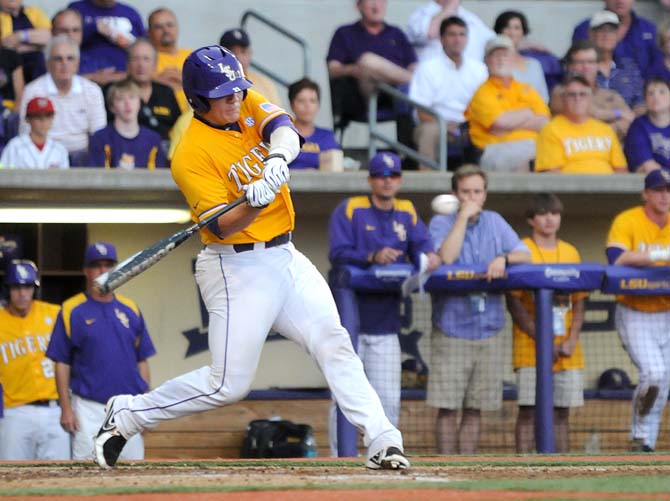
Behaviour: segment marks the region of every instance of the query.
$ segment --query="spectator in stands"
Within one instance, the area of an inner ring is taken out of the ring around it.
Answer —
[[[66,35],[58,35],[50,40],[45,50],[48,72],[26,86],[21,107],[21,133],[28,133],[29,124],[25,121],[26,103],[35,97],[47,97],[53,102],[55,113],[53,125],[49,132],[49,137],[63,144],[70,153],[70,166],[81,166],[85,164],[88,148],[89,136],[107,124],[102,92],[99,86],[76,74],[79,60],[79,46]]]
[[[635,115],[618,92],[598,87],[596,82],[597,72],[597,52],[594,45],[589,40],[581,40],[573,44],[565,56],[567,75],[580,74],[590,83],[593,93],[589,115],[606,123],[614,129],[619,139],[623,140],[630,125],[634,119]],[[560,84],[553,89],[550,101],[550,108],[553,115],[560,114],[563,110],[563,94],[564,90]]]
[[[460,17],[452,16],[443,20],[440,26],[440,38],[443,50],[434,57],[420,62],[412,78],[409,95],[411,99],[435,111],[447,122],[448,166],[451,171],[465,162],[474,161],[464,113],[475,92],[488,77],[487,67],[479,60],[471,59],[463,54],[468,41],[468,29],[466,24]],[[439,142],[446,139],[440,137],[438,124],[434,117],[417,109],[418,125],[415,130],[415,141],[421,154],[429,158],[436,159]]]
[[[157,82],[153,80],[156,68],[157,56],[157,51],[147,39],[137,39],[128,49],[128,77],[140,88],[141,104],[139,119],[139,124],[157,132],[166,143],[165,150],[169,139],[169,132],[180,115],[181,111],[173,90],[168,86]]]
[[[432,249],[431,237],[411,201],[396,198],[401,186],[402,178],[400,158],[393,153],[379,152],[370,161],[368,182],[371,189],[371,195],[351,197],[340,203],[333,213],[329,223],[330,249],[329,258],[334,270],[343,265],[351,265],[363,268],[410,262],[419,266],[422,253],[427,258],[427,271],[433,271],[440,263],[440,258]],[[400,315],[401,295],[397,292],[368,294],[358,293],[357,298],[360,325],[357,352],[363,363],[367,377],[380,398],[385,412],[391,422],[397,427],[400,411],[401,371],[401,351],[398,335],[401,325]],[[331,412],[330,439],[332,453],[336,455],[336,437],[335,412]]]
[[[512,72],[515,79],[520,82],[529,84],[541,95],[545,102],[549,102],[549,94],[542,66],[538,60],[530,57],[526,57],[520,53],[521,43],[529,30],[526,18],[522,13],[515,11],[505,11],[496,18],[494,26],[494,31],[499,35],[507,35],[512,41],[515,49],[512,53],[511,58],[511,62]]]
[[[282,104],[275,84],[267,77],[253,70],[251,66],[252,57],[253,53],[249,36],[245,31],[239,28],[235,28],[222,33],[219,44],[228,49],[235,55],[242,65],[246,75],[254,84],[254,89],[265,96],[270,102],[279,106]]]
[[[598,56],[598,71],[596,79],[598,87],[616,90],[624,99],[628,106],[643,114],[644,110],[643,95],[643,80],[636,62],[627,57],[621,56],[615,61],[613,57],[615,48],[617,44],[617,33],[619,22],[617,15],[610,11],[601,11],[594,14],[590,21],[590,36],[596,48]]]
[[[19,109],[20,103],[24,88],[24,79],[22,62],[21,57],[17,51],[0,45],[0,98],[4,107],[10,110]],[[0,22],[0,40],[2,37],[2,22]]]
[[[633,394],[633,414],[631,434],[634,451],[652,452],[655,446],[663,411],[667,402],[670,383],[670,297],[658,295],[619,295],[617,299],[616,324],[622,343],[632,361],[639,370],[639,382]],[[642,195],[643,205],[625,210],[615,217],[609,232],[606,251],[609,264],[625,266],[670,266],[670,234],[668,230],[670,206],[670,173],[664,169],[656,169],[646,175]]]
[[[666,16],[658,25],[657,30],[657,49],[653,63],[647,75],[648,78],[655,77],[670,81],[670,17]]]
[[[138,114],[141,104],[139,87],[132,81],[128,79],[111,85],[107,92],[107,104],[114,117],[113,121],[104,128],[95,133],[91,139],[89,149],[89,165],[94,167],[119,168],[130,170],[137,168],[147,168],[152,170],[156,168],[168,167],[167,159],[161,146],[161,137],[155,132],[139,125]]]
[[[332,130],[317,127],[314,122],[320,106],[320,89],[317,83],[307,78],[304,78],[290,85],[288,89],[288,97],[295,119],[295,125],[298,131],[305,140],[300,152],[295,160],[289,164],[289,168],[298,169],[319,168],[319,154],[331,150],[341,150],[340,146],[337,142]]]
[[[48,16],[39,8],[32,6],[23,6],[23,0],[0,0],[0,21],[2,37],[1,42],[3,47],[14,50],[21,55],[24,79],[27,84],[45,73],[45,62],[42,50],[51,38],[50,30],[51,26]]]
[[[2,152],[0,159],[0,167],[7,168],[28,168],[32,169],[69,168],[69,161],[67,149],[61,144],[49,138],[48,133],[54,121],[54,105],[47,97],[34,97],[28,103],[26,109],[26,120],[30,128],[29,132],[11,139]]]
[[[437,445],[439,454],[475,453],[479,442],[481,411],[500,409],[502,402],[502,337],[498,335],[504,324],[503,297],[496,293],[472,293],[463,295],[433,295],[433,332],[431,340],[431,357],[426,404],[439,409],[437,417]],[[431,219],[429,228],[435,249],[445,264],[486,266],[486,278],[490,280],[503,277],[508,265],[530,261],[529,250],[506,221],[497,213],[483,209],[487,193],[487,177],[484,171],[473,165],[465,165],[458,169],[452,177],[452,190],[461,203],[457,213],[450,215],[436,215]],[[459,426],[458,413],[462,408],[462,418]]]
[[[470,137],[475,146],[483,150],[480,165],[486,170],[528,172],[530,163],[535,157],[537,133],[548,120],[549,110],[539,93],[528,84],[521,83],[515,80],[512,74],[511,59],[514,49],[513,43],[506,35],[499,35],[487,42],[485,62],[489,73],[489,78],[475,93],[465,115],[470,124]]]
[[[442,22],[449,17],[457,16],[467,24],[468,42],[463,54],[467,58],[482,61],[486,42],[495,36],[495,32],[475,14],[462,6],[460,0],[429,0],[413,11],[408,21],[407,32],[409,40],[416,49],[421,62],[441,54],[442,50],[440,27]]]
[[[620,20],[617,33],[617,43],[614,53],[615,62],[621,57],[626,57],[636,62],[643,77],[647,77],[655,56],[656,25],[650,21],[637,15],[633,9],[636,0],[604,0],[604,9],[614,12]],[[585,19],[575,27],[572,40],[574,42],[589,38],[589,31],[590,19]]]
[[[553,297],[553,335],[554,355],[553,374],[554,434],[556,452],[564,453],[569,452],[569,418],[570,408],[583,406],[583,379],[584,357],[579,339],[584,317],[586,293],[580,292],[569,294],[556,291]],[[535,440],[536,362],[534,298],[532,291],[511,291],[506,294],[507,306],[513,321],[513,364],[517,378],[519,412],[517,417],[515,435],[517,453],[533,453]],[[560,228],[563,205],[555,194],[539,193],[533,197],[526,213],[526,219],[532,230],[532,235],[522,240],[531,251],[531,263],[577,263],[581,261],[579,253],[575,247],[556,236]]]
[[[113,293],[102,294],[94,286],[95,279],[112,268],[117,262],[116,248],[111,244],[104,242],[96,242],[86,247],[83,273],[86,279],[86,290],[66,300],[57,318],[45,355],[56,363],[56,381],[61,411],[61,426],[72,435],[72,458],[78,460],[93,458],[95,429],[104,418],[106,401],[113,395],[119,393],[140,394],[149,389],[150,371],[147,359],[156,353],[142,314],[133,300]],[[128,440],[120,457],[126,459],[144,459],[144,444],[140,433]]]
[[[592,90],[588,82],[584,77],[575,74],[568,77],[562,87],[564,100],[562,113],[556,116],[540,131],[537,143],[537,155],[535,167],[536,172],[550,172],[570,174],[606,174],[627,172],[627,163],[622,148],[614,130],[605,123],[590,117],[589,112],[592,96]]]
[[[113,82],[126,78],[126,72],[116,69],[112,66],[104,66],[105,60],[99,60],[89,54],[81,53],[81,46],[83,39],[83,21],[81,15],[77,10],[71,8],[67,8],[57,12],[52,19],[52,36],[63,34],[68,36],[80,46],[80,61],[78,74],[103,86]]]
[[[624,150],[628,163],[628,167],[631,172],[647,173],[653,170],[661,168],[670,171],[670,85],[667,80],[656,77],[647,81],[644,91],[647,113],[635,119],[629,129],[624,146]]]
[[[146,35],[141,15],[132,7],[115,0],[80,0],[70,3],[68,7],[76,10],[80,13],[83,20],[83,39],[81,45],[81,51],[84,55],[84,59],[96,61],[99,68],[113,68],[118,71],[125,71],[127,62],[127,50],[135,40]]]
[[[182,87],[182,67],[186,58],[192,50],[185,48],[178,48],[177,43],[179,32],[179,28],[176,16],[173,11],[164,6],[153,11],[148,18],[148,35],[151,42],[157,51],[157,65],[154,79],[158,82],[171,87],[174,91],[182,111],[186,110],[188,106]]]

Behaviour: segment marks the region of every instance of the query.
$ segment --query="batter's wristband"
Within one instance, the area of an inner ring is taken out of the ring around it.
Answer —
[[[23,30],[21,30],[21,38],[23,43],[28,43],[29,41],[29,33],[27,29]]]
[[[264,159],[264,162],[272,158],[280,158],[284,160],[284,162],[287,162],[286,158],[283,154],[279,153],[270,153],[272,154],[268,154]]]

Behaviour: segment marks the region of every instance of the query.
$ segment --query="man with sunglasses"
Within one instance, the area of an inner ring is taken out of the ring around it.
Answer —
[[[396,198],[402,179],[400,158],[394,153],[382,152],[375,155],[370,161],[368,182],[372,192],[368,195],[351,197],[340,203],[332,215],[329,224],[330,246],[329,259],[334,269],[342,265],[352,265],[364,268],[374,265],[383,265],[411,262],[418,266],[421,254],[427,255],[429,272],[433,270],[442,262],[433,250],[430,236],[411,201]],[[370,383],[378,394],[389,420],[397,427],[400,410],[401,370],[401,353],[398,335],[401,325],[400,312],[401,296],[399,292],[357,294],[360,323],[357,352],[362,361]],[[335,413],[331,411],[330,434],[331,452],[335,454]]]
[[[535,168],[536,172],[551,172],[571,174],[607,174],[627,172],[627,162],[615,131],[607,124],[591,117],[590,110],[593,90],[584,76],[574,74],[567,77],[563,87],[563,112],[556,116],[540,131],[537,143],[537,152]]]
[[[55,111],[53,125],[49,131],[49,138],[62,143],[69,152],[71,166],[84,166],[90,136],[107,124],[103,95],[99,86],[77,74],[80,59],[78,43],[65,34],[52,37],[45,50],[47,57],[47,73],[26,86],[21,104],[20,114],[21,118],[20,132],[24,134],[29,132],[30,127],[26,120],[27,105],[34,97],[47,97],[52,101]]]
[[[670,386],[670,295],[618,295],[615,322],[622,342],[632,361],[639,368],[639,382],[633,396],[633,416],[631,433],[633,451],[653,452]],[[663,169],[656,169],[646,175],[642,194],[643,204],[623,211],[614,219],[607,238],[606,251],[609,264],[625,266],[670,266],[670,174]]]

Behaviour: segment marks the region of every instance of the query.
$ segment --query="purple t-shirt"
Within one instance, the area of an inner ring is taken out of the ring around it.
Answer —
[[[85,293],[81,293],[66,301],[58,315],[46,354],[52,360],[70,365],[71,371],[70,387],[74,393],[84,398],[104,403],[112,396],[120,394],[142,394],[148,389],[148,385],[140,375],[137,363],[154,355],[156,351],[146,328],[143,317],[135,303],[128,299],[117,296],[110,302],[95,301]]]
[[[147,36],[140,14],[133,8],[117,1],[111,8],[97,7],[92,0],[80,0],[70,3],[68,7],[79,11],[83,20],[83,38],[81,51],[87,59],[96,61],[98,68],[114,67],[117,71],[126,71],[127,55],[126,49],[120,47],[98,32],[97,26],[98,22],[106,24],[114,31],[119,33],[123,38],[131,40]]]
[[[670,126],[666,127],[660,128],[653,124],[647,116],[643,115],[635,119],[632,123],[625,139],[624,150],[630,172],[635,172],[635,169],[647,160],[654,160],[665,169],[670,170]]]
[[[156,132],[141,126],[138,135],[133,138],[127,138],[118,133],[113,124],[111,123],[104,128],[96,132],[91,138],[89,144],[89,165],[93,167],[120,168],[128,169],[139,168],[147,168],[151,169],[168,167],[167,158],[161,147],[161,138]]]
[[[325,151],[335,149],[341,149],[335,138],[333,131],[326,129],[315,127],[314,133],[305,139],[305,141],[298,156],[289,164],[289,168],[294,169],[307,169],[311,168],[315,169],[319,169],[319,153]]]
[[[413,204],[407,200],[396,200],[393,209],[386,211],[380,210],[373,205],[369,197],[361,196],[347,199],[340,203],[333,213],[329,223],[330,250],[329,258],[333,268],[345,264],[349,264],[361,267],[368,267],[367,255],[384,247],[391,247],[404,252],[395,263],[413,262],[418,265],[420,253],[432,252],[432,243],[426,227],[419,217]],[[400,332],[400,293],[361,294],[357,295],[360,317],[360,332],[366,334],[387,334]]]
[[[432,324],[451,337],[470,339],[484,339],[494,336],[502,329],[505,319],[502,294],[473,294],[459,295],[433,294]],[[460,265],[488,264],[497,256],[509,252],[528,249],[511,227],[499,213],[483,210],[475,224],[468,223],[459,257],[453,264]],[[455,223],[457,214],[450,215],[436,215],[430,221],[429,228],[435,251],[439,249],[443,241],[449,234]],[[484,311],[479,310],[482,305]]]
[[[360,21],[339,27],[333,35],[327,56],[327,61],[336,60],[343,64],[354,64],[364,52],[371,52],[381,56],[398,65],[405,68],[417,61],[416,53],[403,31],[397,27],[386,24],[383,30],[377,35],[370,34],[363,26]]]
[[[656,36],[657,30],[655,24],[631,11],[632,22],[624,38],[618,42],[614,52],[614,58],[616,62],[622,57],[627,57],[636,62],[643,77],[649,77],[649,71],[653,63],[656,51]],[[572,38],[573,42],[589,38],[589,24],[590,20],[586,19],[575,27]]]

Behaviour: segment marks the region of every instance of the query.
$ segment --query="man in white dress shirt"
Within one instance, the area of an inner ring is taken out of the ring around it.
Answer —
[[[44,50],[47,63],[47,73],[33,81],[25,87],[20,113],[21,117],[20,132],[27,133],[29,126],[25,119],[26,115],[26,103],[35,97],[48,97],[53,103],[55,110],[54,122],[49,134],[50,138],[62,143],[69,151],[72,166],[83,164],[71,160],[85,158],[90,135],[107,125],[107,121],[102,92],[99,86],[77,74],[79,62],[79,46],[64,33],[53,37]]]
[[[440,53],[442,49],[439,28],[443,20],[452,16],[458,16],[467,24],[469,39],[464,55],[467,57],[482,61],[484,56],[484,48],[487,41],[495,36],[494,31],[475,14],[460,5],[460,0],[430,0],[426,3],[412,12],[408,21],[407,34],[409,40],[415,48],[420,61],[426,60]]]
[[[35,97],[28,102],[26,108],[26,118],[30,127],[29,133],[19,135],[11,140],[2,152],[0,159],[0,168],[21,168],[38,169],[59,168],[64,169],[69,167],[68,152],[63,145],[47,137],[48,132],[52,125],[54,118],[54,105],[47,97]]]
[[[484,63],[477,59],[473,59],[464,55],[465,48],[468,43],[468,27],[460,17],[452,16],[442,20],[440,27],[440,39],[443,51],[431,58],[420,62],[411,82],[409,96],[414,100],[438,113],[447,123],[447,138],[440,138],[438,124],[434,117],[421,111],[417,111],[418,125],[415,129],[415,139],[419,152],[427,157],[436,159],[439,140],[448,140],[449,165],[451,171],[461,163],[474,161],[468,155],[469,137],[464,127],[465,121],[464,112],[476,90],[488,78],[488,72]]]

